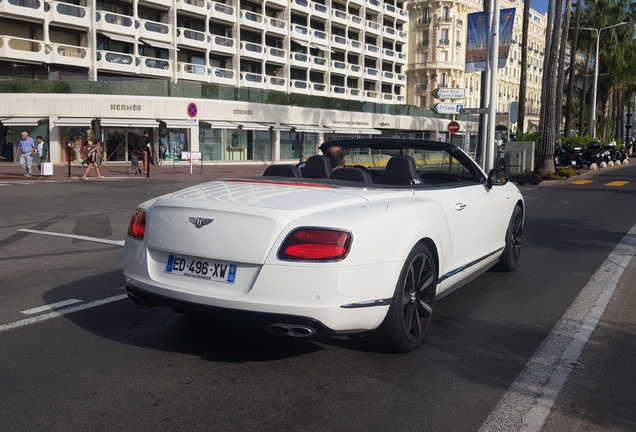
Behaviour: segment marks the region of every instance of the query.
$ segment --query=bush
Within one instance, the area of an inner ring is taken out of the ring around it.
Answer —
[[[527,185],[525,184],[535,185],[542,184],[543,179],[540,173],[527,171],[520,173],[515,173],[510,175],[510,179],[514,182],[519,185]]]
[[[570,166],[563,168],[557,170],[556,174],[561,178],[569,178],[578,174],[574,168]]]

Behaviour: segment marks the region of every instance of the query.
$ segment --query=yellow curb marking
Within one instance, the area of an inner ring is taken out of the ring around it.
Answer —
[[[608,183],[604,186],[617,187],[623,186],[628,183],[628,181],[615,181]]]
[[[583,185],[588,184],[593,182],[593,180],[579,180],[571,183],[572,184],[579,185]]]

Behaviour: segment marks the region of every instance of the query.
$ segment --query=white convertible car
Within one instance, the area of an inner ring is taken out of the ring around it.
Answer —
[[[232,319],[256,318],[269,333],[299,337],[315,335],[366,334],[370,341],[389,350],[407,352],[421,345],[431,322],[435,301],[494,265],[503,271],[514,271],[520,257],[525,208],[522,195],[501,170],[492,170],[487,176],[472,159],[455,145],[420,140],[362,139],[325,142],[320,148],[326,155],[328,147],[339,146],[346,152],[346,167],[331,171],[330,159],[321,155],[309,157],[302,171],[294,165],[275,165],[266,169],[263,177],[216,180],[153,199],[141,204],[132,216],[125,245],[125,279],[129,298],[138,305],[170,306],[177,312],[203,311],[229,314]]]

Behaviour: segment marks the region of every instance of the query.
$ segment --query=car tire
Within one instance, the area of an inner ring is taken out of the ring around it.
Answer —
[[[517,205],[514,210],[509,223],[506,233],[504,249],[500,257],[500,261],[494,266],[493,270],[504,272],[511,272],[515,270],[518,264],[520,258],[523,233],[523,214],[521,208]]]
[[[414,350],[422,344],[432,321],[437,283],[437,271],[433,257],[428,247],[423,244],[419,243],[412,250],[408,256],[400,273],[389,310],[382,324],[373,332],[368,335],[370,342],[379,347],[398,352],[408,352]]]

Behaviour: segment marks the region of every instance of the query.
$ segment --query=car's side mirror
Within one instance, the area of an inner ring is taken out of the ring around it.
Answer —
[[[487,186],[489,190],[494,186],[501,186],[506,184],[509,180],[507,175],[505,171],[500,169],[491,169],[488,175]]]

